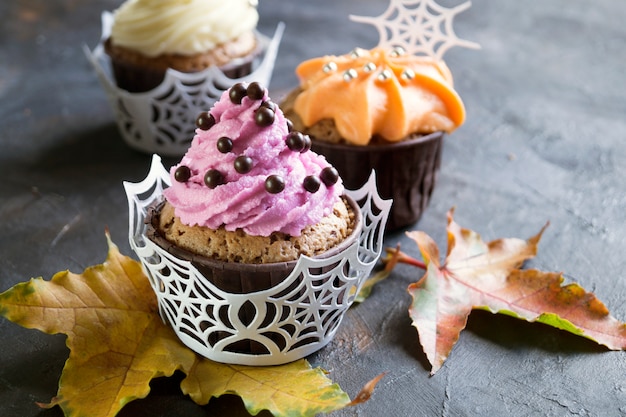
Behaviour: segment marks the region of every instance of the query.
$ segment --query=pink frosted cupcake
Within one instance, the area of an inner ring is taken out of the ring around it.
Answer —
[[[352,199],[334,168],[321,156],[311,151],[309,137],[291,129],[280,108],[270,100],[265,89],[254,82],[250,84],[239,83],[230,88],[211,109],[198,117],[196,133],[190,147],[179,163],[163,174],[162,182],[171,185],[162,191],[145,180],[133,200],[149,191],[157,197],[148,197],[144,203],[131,204],[131,245],[142,261],[157,295],[162,315],[170,322],[183,342],[201,354],[217,361],[256,365],[278,364],[297,359],[319,349],[329,342],[362,283],[376,262],[382,249],[382,236],[388,205],[382,204],[373,210],[369,206],[380,200],[361,190]],[[365,224],[361,204],[367,205],[364,212],[377,214]],[[145,212],[145,219],[133,220],[134,214]]]
[[[157,233],[176,246],[206,258],[223,262],[251,264],[264,264],[295,261],[300,255],[313,256],[321,255],[344,241],[353,232],[358,214],[357,206],[342,195],[344,190],[342,182],[335,169],[322,157],[310,151],[310,138],[296,131],[289,132],[287,123],[280,109],[268,98],[267,93],[257,82],[249,85],[237,84],[225,93],[210,111],[200,115],[197,122],[198,128],[191,146],[178,165],[171,168],[172,186],[164,191],[165,202],[156,222],[153,218]]]

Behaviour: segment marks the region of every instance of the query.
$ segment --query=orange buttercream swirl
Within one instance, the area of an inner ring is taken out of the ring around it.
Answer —
[[[333,119],[340,134],[346,141],[358,145],[367,145],[372,137],[379,136],[390,142],[398,142],[413,133],[430,133],[443,130],[450,133],[465,121],[465,110],[462,100],[454,89],[452,75],[444,62],[429,57],[403,54],[398,47],[392,51],[376,48],[371,50],[355,49],[352,53],[340,56],[326,56],[305,61],[297,67],[296,72],[301,82],[302,91],[295,100],[294,109],[307,127],[325,119]]]

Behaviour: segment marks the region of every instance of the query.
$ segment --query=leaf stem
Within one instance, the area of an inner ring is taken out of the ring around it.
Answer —
[[[387,258],[382,262],[388,262],[393,256],[393,255],[397,254],[397,262],[398,262],[414,266],[421,269],[426,270],[428,266],[424,262],[414,258],[403,252],[398,249],[400,248],[386,248]]]

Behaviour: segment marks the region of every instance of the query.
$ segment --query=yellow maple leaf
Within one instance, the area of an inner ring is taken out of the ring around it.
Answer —
[[[347,394],[342,391],[337,384],[332,384],[320,368],[312,369],[306,360],[301,360],[276,367],[257,367],[221,364],[208,360],[201,360],[195,364],[181,384],[182,391],[189,395],[197,404],[207,404],[211,397],[217,397],[224,394],[234,394],[241,397],[248,411],[254,416],[263,409],[271,410],[275,416],[306,416],[335,410],[349,404],[350,400]],[[212,374],[212,378],[205,377]]]
[[[57,395],[46,407],[59,405],[67,416],[113,417],[130,401],[147,396],[150,390],[149,383],[153,378],[172,375],[177,369],[188,375],[181,383],[181,389],[199,404],[206,404],[210,398],[229,393],[239,395],[252,415],[266,408],[276,416],[298,415],[309,416],[342,408],[351,404],[348,395],[328,379],[319,368],[312,369],[305,359],[287,365],[270,367],[251,367],[220,364],[200,357],[181,343],[170,328],[164,324],[158,314],[156,298],[139,263],[122,255],[107,233],[109,249],[106,261],[102,264],[88,268],[80,275],[68,271],[58,272],[49,282],[39,278],[18,284],[0,295],[0,315],[24,327],[37,329],[50,334],[61,333],[66,334],[70,354],[62,372]]]

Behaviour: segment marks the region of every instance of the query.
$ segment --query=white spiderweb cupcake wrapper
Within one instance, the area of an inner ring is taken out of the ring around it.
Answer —
[[[150,154],[155,153],[165,156],[182,156],[188,148],[194,135],[196,117],[203,111],[210,109],[214,102],[218,100],[222,93],[236,83],[256,81],[267,87],[270,82],[278,49],[285,27],[283,23],[279,23],[272,39],[258,32],[256,34],[261,52],[252,65],[254,69],[250,74],[240,78],[229,78],[215,65],[197,73],[184,73],[169,68],[162,83],[154,89],[146,92],[134,93],[118,88],[114,81],[108,56],[104,51],[103,43],[109,36],[114,16],[109,12],[102,12],[102,34],[100,42],[93,51],[84,45],[84,51],[107,95],[109,103],[115,114],[119,131],[127,144],[133,148]]]
[[[215,361],[248,365],[276,365],[296,360],[317,351],[332,340],[345,313],[381,255],[383,248],[383,236],[391,201],[381,199],[376,190],[374,172],[362,189],[345,192],[360,205],[363,221],[363,228],[358,240],[341,253],[325,259],[314,259],[302,256],[289,276],[277,285],[266,290],[245,294],[235,294],[222,291],[206,279],[191,262],[179,259],[145,237],[146,228],[145,219],[148,208],[156,200],[160,200],[163,189],[169,186],[170,178],[158,156],[154,154],[150,171],[145,179],[138,183],[124,182],[129,206],[129,243],[139,258],[157,296],[160,313],[165,322],[169,323],[183,343],[196,352]],[[240,346],[255,345],[254,353],[242,352]]]

